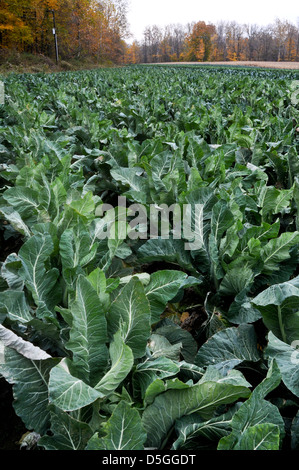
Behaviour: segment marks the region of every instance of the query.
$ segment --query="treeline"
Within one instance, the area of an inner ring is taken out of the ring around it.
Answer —
[[[65,60],[91,58],[98,62],[110,61],[114,63],[123,63],[126,50],[125,39],[128,35],[127,10],[127,0],[0,0],[0,48],[5,49],[16,49],[21,52],[36,53],[54,57],[56,51],[53,31],[54,25],[58,40],[59,58]]]
[[[128,9],[128,0],[0,0],[0,46],[2,50],[15,49],[21,52],[39,53],[54,58],[56,54],[54,28],[58,38],[59,58],[64,60],[89,58],[96,63],[149,63],[179,61],[234,61],[243,60],[266,61],[299,61],[299,25],[277,19],[272,25],[264,26],[239,24],[235,22],[220,22],[216,24],[207,24],[203,21],[195,22],[186,25],[174,24],[162,28],[155,25],[146,27],[142,41],[129,45],[127,41],[130,35],[127,17]]]
[[[230,22],[220,22],[216,25],[212,24],[207,24],[203,21],[185,25],[170,25],[162,28],[155,25],[147,27],[144,32],[142,41],[133,43],[128,49],[128,60],[133,63],[141,62],[148,63],[176,61],[270,61],[299,61],[299,24],[297,27],[288,21],[282,21],[278,19],[274,23],[267,26],[240,24],[234,21]]]

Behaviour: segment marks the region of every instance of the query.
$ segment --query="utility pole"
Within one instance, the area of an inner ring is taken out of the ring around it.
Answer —
[[[54,10],[50,10],[52,11],[53,21],[53,30],[54,42],[55,48],[56,64],[58,64],[58,50],[57,35],[56,31],[55,16],[55,12]]]

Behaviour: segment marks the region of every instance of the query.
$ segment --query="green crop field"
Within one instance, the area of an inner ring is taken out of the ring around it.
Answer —
[[[299,373],[297,349],[299,340],[299,71],[249,68],[170,66],[140,66],[51,74],[11,74],[4,78],[5,101],[0,106],[0,377],[13,387],[13,411],[29,432],[22,446],[50,450],[226,450],[299,450]]]

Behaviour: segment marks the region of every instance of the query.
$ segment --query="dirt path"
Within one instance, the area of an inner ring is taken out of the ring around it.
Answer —
[[[299,62],[275,62],[253,61],[238,61],[234,62],[173,62],[154,64],[147,64],[150,65],[210,65],[243,66],[258,67],[267,68],[286,69],[299,70]]]

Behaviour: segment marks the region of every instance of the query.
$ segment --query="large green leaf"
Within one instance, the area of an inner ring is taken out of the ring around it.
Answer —
[[[246,380],[243,374],[238,370],[231,369],[227,371],[228,370],[219,370],[212,366],[208,366],[205,371],[203,375],[198,383],[201,383],[213,381],[220,383],[224,383],[231,384],[235,386],[240,386],[251,387],[250,383]]]
[[[221,439],[221,443],[218,447],[218,450],[245,450],[249,451],[262,450],[279,450],[279,444],[280,440],[279,427],[273,424],[265,423],[257,424],[253,426],[248,427],[237,442],[231,448],[232,439],[231,441],[231,436],[225,437]]]
[[[123,451],[130,450],[128,451],[144,450],[143,446],[146,439],[146,434],[143,429],[141,419],[139,413],[136,409],[132,409],[128,403],[122,400],[117,406],[109,419],[103,427],[103,432],[107,435],[100,438],[96,433],[88,442],[86,449],[89,450],[106,450]]]
[[[31,342],[25,340],[20,336],[16,334],[11,330],[7,328],[0,324],[0,341],[2,345],[8,348],[12,348],[13,349],[25,357],[32,360],[44,360],[52,357],[47,353],[38,347],[33,345]]]
[[[56,304],[59,300],[61,294],[57,282],[59,272],[57,268],[46,269],[46,264],[49,260],[54,248],[51,235],[45,234],[38,234],[31,237],[21,248],[19,252],[19,256],[22,263],[20,274],[26,284],[26,286],[31,292],[34,300],[37,306],[36,315],[40,318],[54,318],[55,315],[53,311]]]
[[[84,450],[88,441],[92,435],[92,431],[89,425],[74,418],[68,413],[62,411],[56,408],[50,412],[51,422],[51,435],[45,435],[38,441],[38,445],[47,450]]]
[[[254,276],[252,269],[247,266],[235,266],[228,270],[223,279],[220,285],[220,292],[225,295],[237,295],[252,284]]]
[[[185,273],[178,271],[165,270],[161,271],[158,271],[152,274],[150,279],[150,283],[145,287],[145,292],[150,304],[151,314],[151,324],[155,323],[160,320],[160,316],[163,312],[168,302],[175,298],[176,295],[183,284],[183,281],[188,277]]]
[[[274,285],[263,291],[252,300],[252,304],[261,312],[264,322],[268,329],[272,331],[276,337],[289,344],[298,339],[299,337],[299,277],[284,283]]]
[[[229,228],[234,222],[234,216],[229,207],[226,201],[221,200],[213,206],[212,212],[211,225],[211,232],[215,238],[218,247],[223,235]]]
[[[180,371],[180,367],[175,362],[168,358],[164,357],[158,357],[157,359],[151,360],[147,360],[137,365],[134,371],[133,376],[133,381],[134,391],[136,395],[140,393],[142,398],[144,397],[146,390],[151,383],[158,378],[162,379],[168,377],[176,375]]]
[[[197,352],[198,347],[197,343],[190,332],[184,329],[179,325],[167,318],[158,323],[154,331],[154,334],[164,336],[172,345],[181,344],[181,354],[185,361],[193,364],[195,356]]]
[[[28,237],[31,235],[30,231],[28,227],[23,220],[20,214],[11,207],[1,207],[0,212],[4,217],[11,225],[15,230],[19,232],[23,235]]]
[[[109,257],[110,255],[111,260],[115,257],[117,257],[124,260],[129,257],[132,253],[131,249],[125,241],[121,238],[116,238],[120,236],[118,234],[117,237],[112,237],[108,239]],[[121,224],[117,223],[112,225],[116,227],[116,230]]]
[[[264,196],[260,202],[262,205],[261,213],[264,219],[268,218],[274,214],[278,214],[288,207],[293,196],[293,192],[294,192],[293,188],[288,190],[277,189],[273,187],[267,187]]]
[[[71,208],[75,216],[80,219],[86,223],[94,218],[94,215],[96,203],[96,198],[91,191],[90,191],[85,194],[79,199],[74,200],[67,204],[68,207]]]
[[[73,363],[79,377],[91,386],[96,385],[100,379],[107,366],[108,358],[108,349],[106,345],[108,341],[107,326],[104,309],[97,293],[89,282],[84,276],[80,275],[76,285],[76,297],[70,306],[72,318],[70,333],[70,338],[66,346],[73,354]]]
[[[0,315],[2,314],[7,315],[10,321],[24,323],[28,322],[33,318],[29,310],[26,300],[25,293],[22,291],[6,290],[8,291],[0,292]]]
[[[7,189],[3,195],[3,197],[20,215],[22,219],[26,219],[30,217],[34,214],[36,217],[40,203],[39,204],[38,192],[30,188],[23,187],[19,186],[20,187],[14,187]]]
[[[182,346],[183,346],[181,342],[176,342],[175,344],[171,344],[169,340],[163,335],[155,334],[155,333],[151,335],[149,343],[149,350],[151,354],[151,358],[154,359],[161,357],[165,357],[170,359],[179,361],[181,354]]]
[[[286,260],[290,259],[290,249],[295,246],[299,243],[299,232],[285,232],[280,235],[280,237],[269,241],[261,250],[260,257],[264,264],[263,273],[268,274],[272,274],[272,272],[279,269],[279,263]]]
[[[148,301],[142,284],[137,278],[132,278],[129,283],[125,285],[111,305],[107,316],[108,330],[111,337],[120,329],[123,340],[131,349],[136,359],[144,356],[148,340],[150,336],[150,310]]]
[[[64,359],[55,367],[51,370],[49,382],[49,401],[63,411],[73,411],[78,410],[94,402],[99,398],[103,398],[103,394],[91,387],[81,380],[71,374],[71,364],[68,360]]]
[[[298,353],[296,348],[298,345],[298,341],[297,339],[293,345],[289,345],[279,339],[271,332],[270,332],[268,336],[268,344],[265,350],[265,354],[270,360],[274,359],[277,363],[281,373],[282,380],[288,389],[295,395],[299,398],[299,367],[298,369],[299,358]]]
[[[237,327],[226,328],[212,336],[209,340],[200,347],[195,359],[195,364],[201,367],[213,365],[219,369],[233,368],[244,361],[257,362],[260,358],[260,357],[257,347],[257,341],[254,328],[255,327],[251,325],[244,324]]]
[[[159,448],[163,448],[163,444],[177,419],[185,415],[196,412],[205,420],[211,419],[215,410],[221,405],[233,403],[239,398],[245,398],[249,396],[250,390],[246,387],[214,382],[204,382],[204,383],[196,385],[180,390],[170,390],[158,395],[152,404],[147,407],[143,413],[142,420],[144,428],[147,433],[147,438],[146,445],[152,447]]]
[[[91,243],[90,237],[88,233],[81,229],[77,235],[73,229],[67,229],[62,234],[60,240],[59,249],[63,271],[64,280],[72,287],[80,268],[84,267],[95,257],[97,245]]]
[[[147,200],[147,196],[148,188],[146,179],[144,177],[137,175],[137,168],[128,168],[120,167],[116,170],[111,170],[111,175],[115,180],[119,182],[124,186],[129,187],[128,191],[123,194],[127,196],[134,201],[138,203],[145,204]]]
[[[248,295],[247,289],[245,289],[239,293],[231,304],[227,313],[226,316],[229,321],[234,324],[251,323],[255,322],[261,318],[261,314],[259,310],[252,305],[251,300]]]
[[[189,415],[177,420],[175,427],[178,437],[172,446],[173,450],[197,449],[214,444],[215,445],[221,438],[230,434],[231,430],[231,423],[233,415],[236,412],[235,407],[232,407],[227,413],[217,416],[206,421],[204,420],[196,413]]]
[[[157,396],[164,393],[169,390],[179,390],[188,389],[192,385],[193,385],[192,381],[186,382],[186,383],[182,381],[176,377],[171,379],[163,380],[159,378],[155,379],[148,387],[146,390],[143,401],[145,406],[151,405],[154,401]]]
[[[169,239],[158,238],[156,239],[150,239],[145,242],[138,250],[138,257],[142,262],[147,263],[151,262],[162,261],[178,265],[183,269],[192,273],[196,273],[191,261],[190,252],[185,250],[185,245],[183,240]]]
[[[95,389],[103,395],[108,396],[116,389],[127,376],[130,373],[134,363],[134,358],[133,353],[129,346],[125,344],[122,338],[122,334],[119,330],[114,336],[109,350],[111,361],[111,367],[108,371],[95,387]]]
[[[150,164],[145,165],[149,181],[149,185],[151,190],[151,196],[155,202],[159,202],[159,193],[163,191],[167,193],[166,181],[164,182],[163,180],[170,170],[172,165],[173,154],[169,151],[166,151],[155,156],[150,160]]]
[[[280,226],[280,222],[278,219],[273,225],[263,222],[260,226],[247,224],[245,225],[246,231],[242,234],[242,238],[240,241],[240,246],[243,251],[247,249],[248,244],[251,239],[257,240],[261,242],[266,242],[270,239],[277,238],[279,234]]]
[[[19,258],[15,253],[11,253],[6,259],[3,263],[1,267],[1,275],[3,279],[4,279],[11,290],[23,290],[24,285],[24,281],[22,280],[18,271],[21,266],[21,262]]]
[[[104,271],[97,268],[89,274],[87,278],[93,287],[97,294],[102,305],[102,309],[107,312],[110,306],[110,301],[109,288],[106,277]],[[110,287],[112,291],[119,286],[119,279],[114,279],[112,282],[112,288],[110,284]]]
[[[15,400],[13,405],[16,413],[22,420],[28,430],[32,430],[41,434],[45,432],[48,428],[50,416],[48,407],[49,403],[48,390],[49,373],[57,363],[57,359],[50,358],[43,353],[43,359],[39,359],[41,351],[35,351],[34,347],[31,343],[26,347],[23,342],[18,340],[4,349],[4,362],[0,364],[0,374],[11,384],[13,384],[13,391]],[[24,353],[28,355],[28,349],[32,358],[27,358]]]
[[[263,439],[267,439],[267,427],[276,426],[278,429],[274,436],[278,435],[278,444],[275,437],[273,445],[279,449],[280,443],[280,439],[282,440],[285,434],[285,426],[284,421],[277,407],[269,401],[265,401],[265,397],[280,384],[281,376],[279,369],[275,361],[272,361],[266,377],[254,390],[248,400],[243,403],[239,409],[234,415],[231,422],[232,432],[229,436],[222,438],[217,449],[223,450],[234,449],[253,450],[253,449],[259,441],[259,436],[261,440],[257,447],[262,446]],[[256,444],[254,443],[257,438]]]

